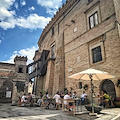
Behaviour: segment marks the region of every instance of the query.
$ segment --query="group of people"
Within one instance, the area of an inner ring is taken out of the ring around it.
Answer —
[[[32,103],[36,103],[37,106],[41,106],[43,99],[46,105],[46,108],[49,109],[49,108],[50,101],[48,100],[52,97],[50,97],[47,91],[43,96],[42,92],[40,92],[39,95],[38,99],[36,101],[36,95],[34,94],[28,93],[27,97],[25,94],[25,92],[23,95],[20,100],[20,102],[24,103],[28,103],[32,105],[34,104]],[[81,103],[83,103],[87,97],[87,94],[85,92],[84,90],[80,97],[79,98],[76,92],[70,93],[72,92],[66,92],[66,94],[62,93],[63,92],[59,93],[61,92],[56,92],[56,93],[52,98],[53,99],[55,99],[55,103],[60,103],[61,104],[62,103],[60,99],[61,98],[67,100],[68,99],[73,99],[77,98],[80,99]],[[64,104],[68,104],[66,103],[68,102],[64,101]]]
[[[27,95],[24,93],[21,98],[20,96],[18,101],[19,105],[20,103],[24,103],[22,104],[23,106],[27,103],[31,105],[29,106],[32,106],[34,101],[33,100],[33,95],[35,94],[28,93],[28,95]]]
[[[76,99],[76,97],[79,102],[78,103],[79,105],[80,101],[82,105],[87,97],[87,95],[84,90],[80,97],[79,97],[75,91],[73,94],[70,92],[66,92],[66,94],[62,94],[62,95],[58,92],[54,95],[53,99],[57,100],[56,101],[57,104],[59,102],[61,105],[61,101],[60,98],[63,98],[64,100],[64,104],[67,105],[67,100],[72,99]]]
[[[87,96],[88,96],[85,92],[84,90],[83,92],[79,97],[76,92],[74,92],[72,93],[67,91],[66,94],[65,94],[61,92],[56,92],[56,94],[52,97],[49,96],[48,92],[47,92],[43,95],[41,91],[39,94],[39,95],[38,99],[35,98],[37,98],[34,92],[33,94],[29,93],[28,94],[26,97],[25,92],[21,98],[19,96],[19,102],[24,103],[28,103],[32,106],[35,102],[37,106],[41,106],[41,105],[43,101],[44,100],[45,100],[46,108],[49,109],[50,99],[50,98],[55,99],[55,103],[63,104],[62,103],[61,98],[65,100],[67,100],[63,102],[67,105],[67,101],[68,99],[76,99],[78,100],[78,104],[84,104],[87,99],[88,101]],[[103,105],[105,107],[108,103],[110,104],[111,97],[108,95],[106,91],[101,91],[101,93],[99,97],[100,97],[100,102],[101,100],[100,106]]]

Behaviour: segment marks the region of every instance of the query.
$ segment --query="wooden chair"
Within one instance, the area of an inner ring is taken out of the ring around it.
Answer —
[[[68,114],[72,113],[75,117],[75,104],[74,100],[68,100],[67,103],[67,108]]]

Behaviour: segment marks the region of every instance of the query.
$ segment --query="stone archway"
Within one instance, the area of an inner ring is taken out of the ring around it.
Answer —
[[[4,103],[7,102],[12,102],[12,97],[13,87],[13,83],[9,80],[3,80],[3,83],[1,87],[0,88],[0,102]]]
[[[116,98],[116,94],[115,87],[114,83],[110,80],[108,79],[104,80],[103,80],[100,86],[100,89],[101,91],[104,90],[111,96],[113,97],[111,98]]]

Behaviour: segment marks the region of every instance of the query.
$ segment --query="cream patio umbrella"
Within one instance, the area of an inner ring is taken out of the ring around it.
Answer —
[[[71,78],[85,80],[90,80],[91,82],[91,91],[92,105],[92,113],[94,113],[93,100],[93,86],[92,81],[95,80],[100,80],[113,78],[116,76],[113,76],[106,72],[94,69],[91,69],[91,68],[84,71],[74,74],[68,77]]]

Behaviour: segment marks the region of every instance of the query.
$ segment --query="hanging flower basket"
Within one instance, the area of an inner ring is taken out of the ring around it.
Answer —
[[[84,90],[87,90],[88,88],[88,84],[86,84],[83,86]]]
[[[116,85],[118,88],[120,85],[120,79],[118,79]]]

